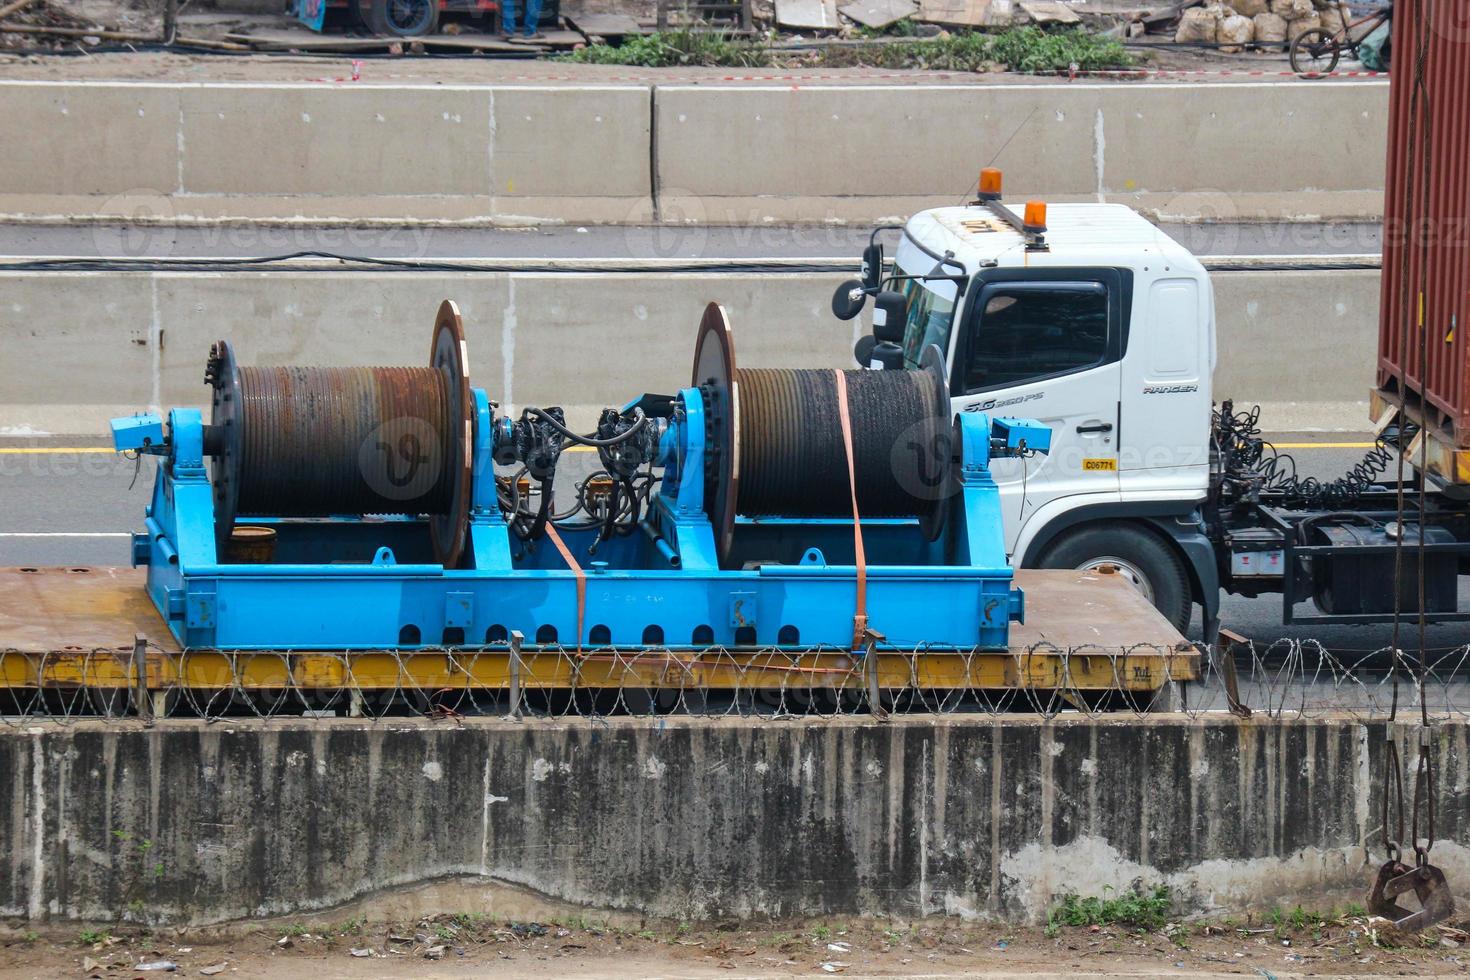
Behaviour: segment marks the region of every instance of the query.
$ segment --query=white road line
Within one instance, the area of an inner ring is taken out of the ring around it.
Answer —
[[[131,532],[0,532],[0,538],[124,538],[132,536]]]

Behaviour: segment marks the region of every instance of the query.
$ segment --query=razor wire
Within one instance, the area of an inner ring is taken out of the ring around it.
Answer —
[[[350,717],[370,722],[415,717],[451,722],[469,718],[548,719],[669,716],[819,719],[851,715],[1027,715],[1047,717],[1141,718],[1163,714],[1209,720],[1230,714],[1278,719],[1341,717],[1365,722],[1391,720],[1393,712],[1392,648],[1336,655],[1317,640],[1284,639],[1271,643],[1057,647],[1043,642],[1009,653],[934,647],[862,652],[841,647],[668,649],[547,646],[436,647],[407,650],[317,651],[171,651],[150,645],[119,649],[68,649],[43,653],[0,649],[0,723],[16,728],[38,722],[178,718],[223,721]],[[1422,708],[1434,719],[1470,722],[1470,645],[1440,652],[1427,665]]]

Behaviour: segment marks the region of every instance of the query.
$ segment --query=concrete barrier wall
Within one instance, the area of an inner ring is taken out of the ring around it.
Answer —
[[[112,215],[160,220],[223,217],[294,219],[533,220],[552,217],[601,222],[648,221],[650,214],[650,95],[641,87],[428,86],[387,88],[274,84],[228,85],[0,82],[0,118],[7,119],[6,164],[0,172],[0,214],[67,219]]]
[[[961,199],[987,162],[1007,169],[1011,194],[1041,193],[1056,201],[1113,199],[1170,217],[1372,217],[1381,214],[1388,83],[1372,81],[1325,84],[1055,84],[924,86],[334,86],[290,84],[47,83],[0,81],[0,118],[7,120],[6,165],[0,172],[0,216],[62,220],[110,217],[156,220],[526,221],[759,223],[766,220],[870,222]]]
[[[385,274],[373,272],[157,273],[0,272],[0,335],[7,339],[0,367],[0,434],[53,433],[102,435],[112,415],[206,402],[202,370],[211,342],[230,338],[246,364],[423,364],[435,311],[442,298],[456,299],[465,317],[472,378],[505,406],[561,404],[581,425],[593,421],[600,407],[621,404],[641,391],[668,391],[688,383],[695,327],[707,301],[725,303],[735,329],[740,363],[747,366],[847,366],[867,316],[846,324],[832,318],[830,292],[846,274],[835,269],[831,274]],[[1366,423],[1366,393],[1373,379],[1378,303],[1378,273],[1358,272],[1227,272],[1214,275],[1219,335],[1215,395],[1266,404],[1266,423],[1278,430],[1306,427],[1361,429]]]
[[[1039,921],[1055,895],[1167,884],[1185,909],[1228,911],[1280,901],[1322,908],[1366,888],[1377,832],[1385,726],[1329,717],[1291,722],[1157,716],[1141,720],[929,717],[779,721],[748,719],[463,720],[453,725],[404,718],[371,724],[338,720],[138,725],[81,721],[62,728],[0,729],[0,780],[10,803],[0,811],[0,915],[33,921],[124,920],[144,909],[153,923],[203,924],[322,910],[384,889],[454,875],[523,886],[551,899],[665,917],[866,915],[907,918],[939,914]],[[1446,722],[1434,733],[1439,838],[1433,856],[1454,883],[1470,879],[1464,787],[1470,775],[1466,725]],[[1403,748],[1411,772],[1417,749]]]
[[[1214,378],[1215,399],[1234,398],[1239,405],[1262,404],[1264,426],[1273,431],[1320,429],[1363,432],[1369,427],[1368,391],[1375,385],[1380,307],[1380,272],[1373,270],[1343,272],[1213,272],[1217,325],[1217,368]]]
[[[958,201],[974,186],[979,167],[992,163],[1006,171],[1010,197],[1039,194],[1056,201],[1117,201],[1170,217],[1242,218],[1381,214],[1387,114],[1387,83],[1367,82],[1324,86],[1262,84],[1120,84],[840,87],[659,87],[655,113],[660,204],[664,216],[742,224],[775,219],[866,221]]]

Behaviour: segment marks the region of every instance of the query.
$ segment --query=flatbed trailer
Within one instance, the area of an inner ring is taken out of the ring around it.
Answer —
[[[877,650],[866,659],[848,650],[715,649],[671,648],[659,650],[507,644],[472,648],[397,650],[232,651],[182,648],[146,595],[143,570],[109,567],[8,569],[0,573],[0,714],[48,693],[74,691],[135,692],[147,710],[162,710],[172,692],[340,692],[501,693],[578,690],[831,691],[1057,691],[1067,701],[1121,692],[1145,702],[1202,676],[1201,653],[1122,577],[1104,570],[1023,570],[1015,578],[1027,595],[1028,623],[1014,625],[1007,651]]]

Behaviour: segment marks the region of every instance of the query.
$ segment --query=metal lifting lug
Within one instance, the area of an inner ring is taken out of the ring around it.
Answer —
[[[1380,867],[1374,879],[1366,904],[1367,910],[1371,915],[1397,922],[1411,915],[1410,911],[1398,905],[1386,893],[1388,883],[1413,870],[1394,855]]]
[[[1384,917],[1393,919],[1396,928],[1407,931],[1420,931],[1446,919],[1453,914],[1455,908],[1453,895],[1441,870],[1427,861],[1427,856],[1421,855],[1419,865],[1413,868],[1404,867],[1401,873],[1391,875],[1381,883],[1381,897],[1402,915]],[[1420,906],[1419,910],[1411,913],[1392,900],[1411,891],[1415,894]],[[1380,880],[1388,866],[1380,870]]]

